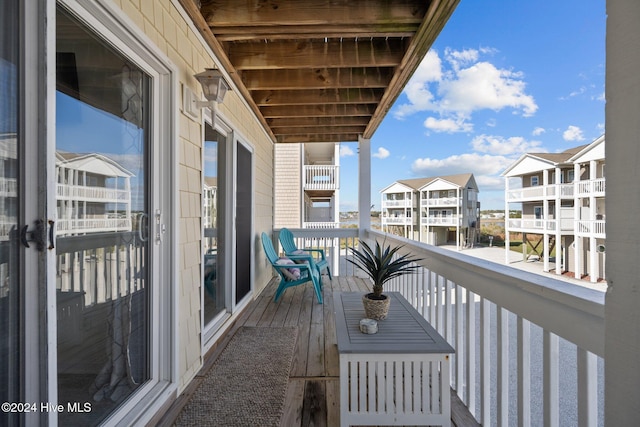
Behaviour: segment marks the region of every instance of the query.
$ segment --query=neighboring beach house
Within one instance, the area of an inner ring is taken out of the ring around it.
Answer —
[[[381,205],[382,209],[381,224],[384,231],[434,245],[441,245],[454,242],[458,250],[465,246],[472,246],[479,236],[480,222],[480,204],[478,200],[478,188],[472,173],[464,174],[400,180],[381,190]]]
[[[339,194],[340,184],[339,143],[315,143],[311,144],[289,143],[276,145],[274,149],[274,160],[276,168],[274,174],[274,195],[275,199],[274,216],[274,224],[276,228],[339,228]]]
[[[502,173],[505,178],[505,211],[521,206],[522,218],[509,218],[506,222],[506,249],[510,246],[511,234],[522,234],[522,241],[530,243],[523,246],[523,255],[526,259],[532,256],[538,257],[544,262],[543,271],[555,270],[556,274],[571,272],[578,278],[585,278],[594,283],[605,278],[606,239],[605,226],[606,211],[605,206],[605,137],[604,134],[589,144],[571,148],[561,153],[526,153]]]

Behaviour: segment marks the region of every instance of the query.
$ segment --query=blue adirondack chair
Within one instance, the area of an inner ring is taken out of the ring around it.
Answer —
[[[320,275],[314,266],[308,263],[292,264],[285,264],[277,262],[280,260],[273,246],[271,239],[263,232],[261,236],[263,248],[268,259],[271,264],[280,277],[280,282],[275,294],[275,301],[278,301],[285,289],[309,282],[312,282],[318,303],[323,304],[321,281]],[[299,278],[293,278],[290,272],[293,269],[299,269]],[[306,260],[307,256],[296,257],[295,255],[288,258],[294,261],[299,260]]]
[[[309,248],[302,248],[300,249],[296,246],[293,234],[288,228],[282,228],[279,234],[279,239],[287,257],[290,257],[300,250],[308,253],[309,262],[315,265],[319,274],[322,275],[322,270],[326,269],[330,280],[332,280],[332,277],[329,265],[326,259],[325,254],[323,249]],[[313,256],[315,252],[319,256]]]

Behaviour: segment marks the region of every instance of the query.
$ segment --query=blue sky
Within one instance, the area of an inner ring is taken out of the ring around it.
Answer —
[[[461,2],[416,72],[371,140],[372,160],[372,203],[377,211],[380,207],[380,190],[399,179],[466,173],[473,173],[479,186],[482,209],[504,209],[504,179],[499,175],[525,152],[558,152],[591,142],[604,133],[605,27],[605,0],[541,0],[533,2],[495,0],[479,1],[466,0]],[[343,143],[341,147],[341,211],[357,209],[357,143]]]

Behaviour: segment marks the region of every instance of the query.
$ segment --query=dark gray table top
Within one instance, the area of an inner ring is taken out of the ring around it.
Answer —
[[[365,334],[360,332],[359,325],[360,320],[365,317],[362,301],[363,293],[355,292],[334,292],[334,300],[338,348],[340,353],[378,353],[382,354],[451,353],[456,352],[444,339],[410,304],[399,292],[385,292],[391,299],[389,311],[387,319],[378,321],[378,332],[374,334]]]

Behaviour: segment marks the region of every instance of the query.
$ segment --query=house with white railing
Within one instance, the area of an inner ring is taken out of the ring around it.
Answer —
[[[381,223],[384,231],[434,245],[440,245],[454,242],[458,250],[465,245],[473,245],[479,236],[480,204],[478,200],[478,188],[473,173],[444,176],[400,180],[381,190],[381,204],[382,210]]]
[[[605,136],[602,135],[590,144],[572,148],[560,153],[526,153],[502,173],[505,178],[505,208],[507,212],[515,206],[521,206],[522,218],[508,218],[505,224],[507,248],[512,234],[517,233],[522,235],[524,257],[529,259],[532,255],[544,261],[543,271],[551,271],[551,264],[555,264],[555,273],[572,272],[576,278],[588,277],[592,283],[604,278],[605,250]]]
[[[291,143],[275,145],[274,155],[275,162],[278,167],[275,172],[274,185],[275,198],[281,203],[276,203],[274,214],[274,221],[279,227],[332,228],[339,227],[339,192],[340,188],[339,159],[339,144],[333,143],[315,143],[311,144]]]
[[[275,194],[275,181],[282,168],[274,159],[275,148],[289,143],[358,142],[358,212],[369,213],[371,205],[371,138],[457,7],[458,0],[337,2],[281,1],[274,7],[254,7],[261,2],[169,0],[46,0],[35,2],[4,0],[0,21],[0,131],[11,135],[1,153],[15,171],[6,172],[5,200],[19,200],[17,211],[7,202],[2,217],[22,233],[0,243],[0,396],[8,409],[0,413],[0,425],[55,426],[174,425],[181,403],[201,388],[215,362],[242,329],[284,328],[295,333],[287,357],[292,366],[283,390],[269,394],[284,402],[281,425],[293,426],[317,420],[326,425],[338,425],[343,395],[357,396],[360,407],[374,408],[373,374],[386,368],[388,393],[422,408],[441,407],[442,398],[419,381],[397,383],[411,376],[369,362],[351,370],[372,375],[341,389],[333,292],[363,292],[368,286],[346,262],[333,269],[333,282],[323,275],[324,305],[315,301],[310,283],[289,289],[275,303],[276,274],[258,240],[263,232],[278,241],[274,213],[282,202]],[[640,35],[640,2],[607,0],[606,117],[609,191],[607,195],[606,293],[419,242],[371,230],[371,216],[360,214],[358,229],[295,229],[296,238],[319,247],[337,239],[352,248],[365,240],[391,243],[420,258],[420,270],[391,284],[455,350],[445,370],[431,366],[432,379],[447,380],[460,411],[486,426],[523,425],[635,426],[640,418],[639,306],[640,232],[632,215],[640,206],[637,178],[640,126],[640,50],[628,48]],[[57,149],[75,153],[78,147],[98,155],[114,153],[139,160],[130,210],[143,209],[128,231],[57,235],[58,208]],[[207,161],[216,162],[218,248],[214,278],[207,259],[203,212],[203,191]],[[577,156],[582,167],[598,162],[589,151],[577,150],[538,178],[549,187],[552,173]],[[252,365],[243,364],[229,383],[252,391],[259,385]],[[204,68],[217,68],[218,83],[226,82],[227,97],[211,96],[211,85],[199,83]],[[57,268],[65,257],[81,266],[62,289],[58,284]],[[579,202],[592,215],[599,196],[589,194]],[[217,151],[207,154],[207,129],[216,134]],[[391,363],[427,372],[398,354]],[[239,417],[241,398],[224,407]],[[228,395],[205,396],[203,408]],[[597,190],[599,176],[591,170],[587,176]],[[247,353],[265,354],[254,344]],[[570,411],[576,415],[572,422],[564,420]],[[271,366],[274,359],[258,356]]]
[[[134,176],[133,172],[128,171],[115,161],[104,155],[94,153],[88,154],[69,153],[58,151],[56,155],[56,170],[58,218],[56,230],[58,236],[101,232],[132,231],[132,201],[131,180]]]

